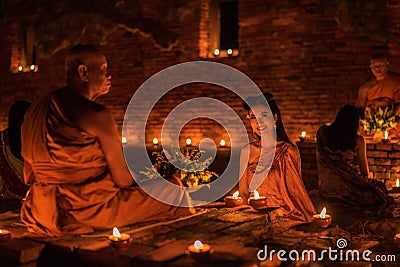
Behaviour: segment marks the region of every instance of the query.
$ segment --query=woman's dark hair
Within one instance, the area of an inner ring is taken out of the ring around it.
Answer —
[[[273,115],[277,115],[276,128],[277,141],[284,141],[289,143],[293,143],[288,136],[285,130],[281,116],[281,113],[279,108],[277,104],[273,98],[273,94],[266,92],[268,93],[263,93],[263,94],[256,97],[247,97],[243,105],[243,106],[245,110],[249,111],[251,110],[251,106],[264,105],[268,108],[265,104],[265,100],[266,100]]]
[[[26,101],[16,101],[11,107],[9,111],[8,122],[8,132],[11,151],[14,156],[22,160],[21,151],[21,126],[24,120],[25,114],[30,105],[30,103]]]
[[[362,114],[362,109],[357,107],[353,105],[344,105],[339,111],[334,122],[329,126],[328,125],[326,133],[327,141],[327,145],[330,149],[342,151],[354,148],[356,145],[357,132],[359,127],[359,121]]]

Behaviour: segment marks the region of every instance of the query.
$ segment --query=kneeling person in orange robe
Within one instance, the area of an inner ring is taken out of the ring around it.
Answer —
[[[21,219],[27,226],[29,232],[51,236],[59,236],[66,233],[77,234],[90,232],[96,229],[105,229],[139,222],[176,217],[193,213],[187,194],[181,187],[173,192],[165,192],[166,188],[159,188],[157,193],[170,195],[182,207],[177,207],[166,204],[152,198],[138,186],[134,184],[134,180],[125,162],[122,146],[112,114],[104,106],[94,102],[100,96],[108,93],[111,86],[111,76],[108,71],[106,58],[101,52],[92,46],[84,45],[77,45],[66,56],[66,65],[67,86],[55,91],[41,99],[28,110],[22,129],[22,154],[25,160],[24,171],[25,182],[32,185],[21,210]]]

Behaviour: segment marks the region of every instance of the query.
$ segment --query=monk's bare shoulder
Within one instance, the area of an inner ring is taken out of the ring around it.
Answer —
[[[56,93],[56,96],[65,114],[69,119],[73,123],[78,127],[87,132],[91,134],[96,135],[100,134],[115,124],[113,116],[111,112],[104,106],[98,103],[91,101],[84,97],[80,95],[71,93],[67,91],[61,91]]]

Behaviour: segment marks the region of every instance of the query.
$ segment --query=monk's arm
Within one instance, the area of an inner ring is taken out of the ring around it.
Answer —
[[[359,88],[357,102],[356,100],[355,106],[359,107],[364,108],[366,107],[367,99],[367,92],[368,88],[364,86],[363,86]]]
[[[126,187],[132,185],[134,181],[128,168],[126,164],[122,148],[122,144],[117,131],[117,127],[112,114],[107,110],[103,110],[94,112],[88,116],[89,122],[87,122],[89,132],[90,132],[99,138],[100,143],[109,168],[114,181],[118,186],[122,187]]]

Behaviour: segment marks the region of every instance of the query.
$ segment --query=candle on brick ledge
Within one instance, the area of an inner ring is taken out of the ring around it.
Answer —
[[[307,135],[306,131],[302,131],[299,137],[300,141],[305,141],[307,139]]]
[[[400,193],[400,182],[399,178],[397,178],[395,183],[392,188],[392,192],[396,193]]]
[[[384,135],[384,139],[382,139],[382,143],[388,144],[392,141],[391,140],[389,137],[388,132],[389,131],[385,130]]]
[[[186,144],[187,146],[191,146],[192,144],[192,140],[189,138],[186,139]]]

